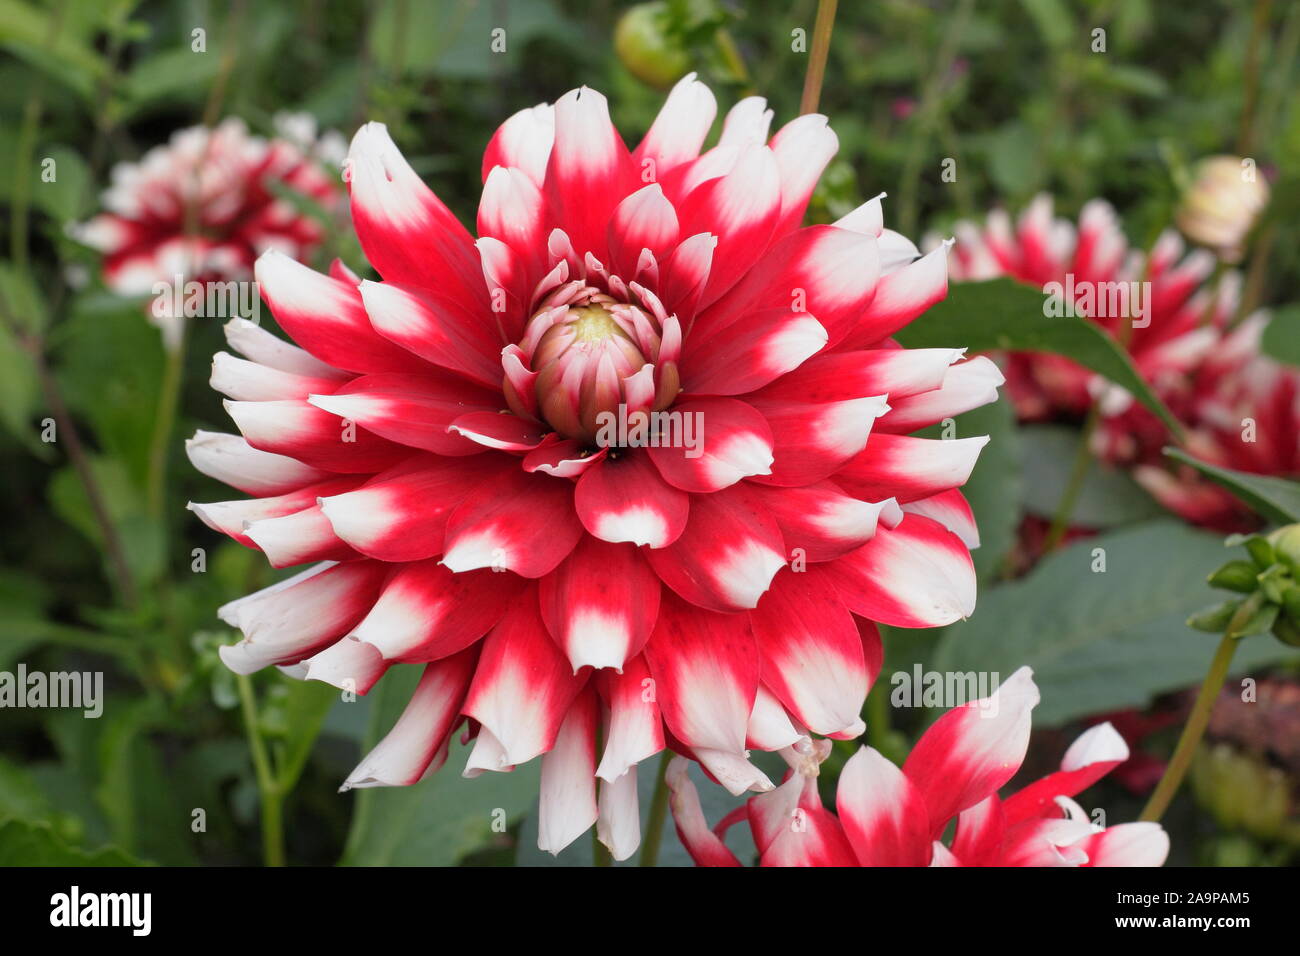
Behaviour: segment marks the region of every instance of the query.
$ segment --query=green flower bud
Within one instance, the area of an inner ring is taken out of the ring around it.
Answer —
[[[656,89],[667,89],[689,71],[690,55],[668,31],[670,13],[667,2],[657,1],[632,6],[619,20],[614,32],[614,48],[619,59],[628,70],[641,81]]]
[[[1300,647],[1300,625],[1285,615],[1279,615],[1273,624],[1272,631],[1273,635],[1284,644],[1295,647]]]
[[[1257,577],[1259,572],[1253,563],[1243,560],[1236,559],[1228,562],[1210,575],[1207,582],[1213,587],[1245,593],[1251,593],[1257,589],[1258,585]]]
[[[1239,599],[1232,599],[1205,609],[1191,616],[1186,622],[1189,627],[1202,631],[1212,633],[1223,633],[1233,615],[1243,602]]]
[[[1292,576],[1300,578],[1300,522],[1280,528],[1269,535],[1267,539],[1275,553],[1276,559],[1286,566]]]

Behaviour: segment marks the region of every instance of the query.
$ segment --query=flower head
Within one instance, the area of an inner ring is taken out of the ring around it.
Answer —
[[[276,125],[293,139],[265,139],[250,135],[242,121],[230,117],[211,129],[200,125],[175,132],[168,144],[154,147],[137,163],[121,163],[112,170],[112,184],[103,195],[104,212],[70,230],[74,237],[104,254],[103,273],[105,284],[117,294],[132,296],[149,294],[159,282],[173,282],[178,274],[188,281],[247,279],[258,254],[273,248],[295,258],[307,257],[323,240],[323,228],[276,191],[280,186],[330,208],[342,197],[334,181],[320,166],[333,156],[331,134],[316,138],[314,118],[281,114]]]
[[[1193,180],[1184,195],[1176,217],[1178,227],[1188,238],[1213,250],[1227,262],[1240,261],[1247,236],[1268,202],[1270,190],[1267,183],[1258,172],[1253,161],[1232,156],[1220,155],[1200,160],[1193,173]]]
[[[670,767],[671,804],[681,840],[699,865],[740,865],[722,840],[728,826],[742,820],[750,826],[762,865],[789,866],[1160,866],[1167,855],[1170,841],[1158,823],[1135,823],[1101,827],[1072,799],[1129,757],[1126,744],[1109,723],[1096,725],[1079,737],[1065,754],[1059,770],[1002,799],[997,793],[1019,770],[1029,744],[1032,710],[1040,698],[1029,667],[1015,672],[992,696],[950,710],[922,735],[901,769],[871,747],[862,747],[844,766],[839,778],[835,814],[824,807],[816,787],[820,765],[829,753],[830,741],[804,742],[781,752],[791,767],[784,782],[773,791],[750,798],[741,813],[733,813],[713,830],[709,829],[683,762]],[[957,825],[950,843],[941,842],[952,820]]]
[[[747,759],[747,748],[782,749],[812,733],[849,737],[863,731],[859,711],[881,655],[874,621],[916,627],[946,624],[972,613],[976,586],[968,550],[978,542],[970,510],[959,491],[986,439],[924,440],[906,433],[994,399],[1002,377],[986,358],[960,362],[962,349],[902,350],[889,336],[946,293],[945,250],[921,258],[910,242],[883,228],[878,198],[832,226],[798,227],[816,179],[837,146],[823,116],[800,116],[768,140],[769,110],[753,97],[729,111],[718,146],[699,154],[717,110],[712,93],[692,76],[679,82],[641,144],[629,151],[610,121],[604,97],[586,87],[510,117],[487,145],[475,240],[414,173],[380,124],[357,132],[345,168],[357,236],[383,281],[361,281],[340,264],[324,276],[271,251],[256,263],[260,288],[295,347],[243,322],[228,327],[231,345],[244,359],[218,354],[212,378],[244,437],[202,432],[188,445],[193,464],[254,497],[192,507],[208,525],[264,552],[276,567],[313,563],[303,574],[221,609],[245,638],[222,655],[240,673],[270,665],[365,692],[394,664],[424,664],[425,676],[399,723],[348,779],[347,786],[410,784],[441,765],[459,724],[474,742],[464,773],[471,776],[542,758],[541,847],[557,852],[600,818],[598,832],[619,859],[637,846],[636,765],[667,746],[695,758],[735,794],[772,785]]]

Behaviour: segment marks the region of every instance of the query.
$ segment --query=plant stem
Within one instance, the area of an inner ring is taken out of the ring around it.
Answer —
[[[242,715],[254,765],[259,795],[264,865],[278,867],[285,865],[283,818],[283,791],[272,768],[268,752],[258,727],[256,702],[251,680],[248,675],[237,675]]]
[[[1091,406],[1080,437],[1080,443],[1076,452],[1068,483],[1059,502],[1044,542],[1043,550],[1044,554],[1051,552],[1060,544],[1066,533],[1092,461],[1091,440],[1100,420],[1100,409],[1095,401]]]
[[[1260,48],[1268,23],[1272,0],[1256,0],[1253,12],[1253,21],[1243,66],[1243,102],[1240,118],[1237,142],[1237,154],[1244,157],[1249,156],[1253,145],[1256,110],[1258,99],[1260,74]]]
[[[642,867],[656,867],[668,808],[668,790],[666,782],[666,772],[673,753],[666,748],[662,753],[657,772],[656,783],[648,815],[646,831],[643,835],[642,848],[638,863]]]
[[[815,112],[818,106],[828,57],[837,4],[837,0],[819,0],[817,10],[809,62],[806,73],[800,108],[801,115]]]
[[[1189,767],[1208,724],[1214,704],[1225,682],[1238,640],[1238,632],[1258,609],[1262,601],[1258,591],[1238,609],[1226,628],[1204,679],[1192,710],[1167,767],[1139,819],[1158,823],[1175,795]]]

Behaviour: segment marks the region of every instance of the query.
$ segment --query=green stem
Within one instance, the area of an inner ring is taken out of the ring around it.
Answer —
[[[816,112],[818,106],[828,57],[837,4],[837,0],[819,0],[814,27],[812,46],[803,89],[800,108],[800,115]]]
[[[646,831],[643,835],[642,848],[638,863],[642,867],[656,867],[668,810],[668,789],[666,781],[666,772],[673,753],[666,748],[662,753],[657,772],[656,783],[648,815]]]
[[[253,761],[257,782],[261,812],[261,828],[264,862],[266,866],[280,867],[285,865],[283,814],[283,793],[272,767],[269,755],[258,726],[256,702],[251,680],[247,675],[237,675],[242,715]]]
[[[1174,797],[1190,765],[1208,724],[1214,704],[1225,682],[1238,640],[1238,632],[1256,612],[1262,602],[1261,594],[1257,591],[1240,607],[1227,626],[1204,679],[1194,705],[1171,758],[1162,777],[1138,819],[1158,823]]]
[[[1092,461],[1091,440],[1100,419],[1099,406],[1094,402],[1090,408],[1084,425],[1066,489],[1063,493],[1049,528],[1043,547],[1044,554],[1052,552],[1061,542],[1067,530]]]

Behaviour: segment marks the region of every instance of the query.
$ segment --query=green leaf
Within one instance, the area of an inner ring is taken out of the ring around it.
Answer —
[[[1176,448],[1168,447],[1163,450],[1166,456],[1191,467],[1234,494],[1253,510],[1269,521],[1286,524],[1300,521],[1300,483],[1269,476],[1256,475],[1215,466],[1195,458]]]
[[[973,352],[1000,350],[1021,350],[1051,352],[1070,358],[1130,392],[1176,433],[1182,432],[1178,422],[1139,374],[1129,357],[1109,335],[1087,319],[1076,316],[1051,317],[1044,314],[1045,294],[1040,290],[1004,277],[990,281],[952,284],[946,297],[895,335],[908,348],[965,346]]]
[[[494,822],[514,820],[537,802],[540,761],[535,760],[508,773],[485,773],[472,780],[460,776],[470,748],[453,741],[445,767],[430,778],[409,787],[359,789],[353,818],[341,864],[359,866],[427,866],[450,865],[494,839],[505,839],[505,833],[493,830]],[[362,750],[364,754],[387,733],[405,706],[422,671],[418,666],[391,669],[369,697],[373,710]]]
[[[1035,515],[1050,518],[1055,515],[1069,481],[1082,437],[1078,430],[1065,425],[1030,425],[1021,429],[1024,463],[1024,507]],[[1100,529],[1130,524],[1165,514],[1164,509],[1126,473],[1098,462],[1090,457],[1089,466],[1068,524]]]
[[[983,591],[973,618],[945,629],[931,667],[940,672],[993,672],[1003,680],[1023,664],[1032,667],[1043,698],[1035,713],[1035,725],[1056,725],[1091,714],[1146,705],[1156,695],[1198,683],[1214,651],[1215,637],[1187,629],[1186,619],[1202,609],[1208,595],[1204,578],[1224,560],[1222,538],[1172,521],[1159,521],[1087,539],[1052,554],[1024,579]],[[1233,669],[1242,671],[1286,658],[1288,650],[1271,641],[1245,641],[1240,647]],[[1106,571],[1094,573],[1095,549],[1103,549]]]
[[[107,71],[106,62],[90,45],[66,29],[55,30],[50,11],[19,0],[0,0],[0,46],[89,101],[93,97],[96,83]]]
[[[38,153],[36,158],[37,178],[32,190],[32,197],[34,204],[60,222],[70,222],[80,219],[88,213],[93,195],[90,171],[86,162],[76,150],[64,145],[56,145]],[[43,169],[42,165],[46,159],[53,160],[53,180],[47,183],[42,177]]]
[[[1264,353],[1281,362],[1295,366],[1300,366],[1300,304],[1294,304],[1275,309],[1273,316],[1264,330],[1261,342],[1261,349]]]
[[[0,867],[27,866],[90,866],[99,867],[144,865],[141,861],[116,848],[105,848],[92,852],[70,846],[59,836],[49,824],[29,823],[16,820],[10,820],[0,825]]]

